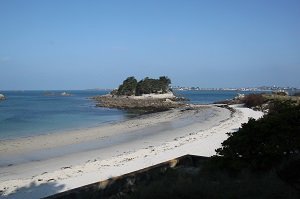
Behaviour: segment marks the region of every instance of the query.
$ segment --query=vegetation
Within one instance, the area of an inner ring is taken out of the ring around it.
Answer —
[[[282,102],[274,101],[269,107],[269,114],[263,118],[256,121],[254,119],[250,119],[248,123],[242,125],[242,127],[237,132],[229,133],[228,132],[229,138],[222,143],[222,148],[216,150],[217,154],[217,159],[225,161],[227,165],[235,169],[246,168],[246,167],[257,170],[264,170],[273,168],[281,163],[282,161],[287,160],[299,155],[300,145],[300,106],[289,102]]]
[[[166,76],[162,76],[158,78],[160,79],[154,79],[147,77],[144,79],[138,82],[135,78],[136,77],[129,77],[125,80],[123,82],[116,91],[113,91],[113,94],[120,95],[125,95],[129,96],[134,95],[138,95],[154,93],[167,93],[169,90],[169,85],[171,84],[171,80],[167,77]]]
[[[269,172],[264,175],[258,174],[254,174],[249,171],[242,172],[236,175],[232,175],[230,172],[218,170],[210,171],[201,170],[195,174],[190,172],[183,168],[176,169],[169,169],[165,175],[154,176],[151,182],[147,182],[141,183],[136,187],[136,191],[128,195],[124,198],[139,199],[137,198],[150,199],[154,198],[157,199],[165,198],[180,199],[187,199],[210,198],[214,199],[225,198],[223,199],[232,198],[241,198],[249,199],[256,198],[260,199],[269,198],[284,198],[289,199],[298,197],[297,191],[280,179],[275,172]],[[186,168],[191,170],[194,168]]]
[[[300,104],[300,97],[298,96],[287,96],[272,94],[263,94],[263,96],[267,102],[269,101],[273,102],[271,101],[282,101],[280,102],[291,101],[293,103],[295,103]]]
[[[300,198],[300,105],[295,101],[279,100],[268,101],[269,113],[259,120],[250,119],[248,123],[243,125],[237,132],[228,134],[229,138],[222,143],[222,147],[216,150],[217,155],[209,158],[186,159],[174,167],[159,167],[134,175],[128,175],[123,178],[115,178],[108,182],[109,186],[104,189],[99,189],[99,183],[89,188],[85,187],[78,191],[57,198],[157,198],[173,198],[177,199],[194,198],[283,198]]]
[[[288,93],[285,91],[273,91],[272,94],[283,96],[288,96]]]
[[[247,95],[243,98],[242,102],[244,103],[246,107],[250,108],[254,107],[258,107],[262,108],[261,107],[265,102],[266,101],[262,94],[250,94],[248,95]]]
[[[216,150],[217,155],[209,159],[205,165],[194,168],[194,172],[190,169],[179,169],[170,171],[165,175],[139,185],[136,192],[130,195],[130,198],[232,198],[299,198],[300,192],[300,105],[291,101],[272,101],[269,107],[269,114],[258,120],[250,119],[248,123],[243,125],[237,132],[232,133],[228,133],[229,138],[222,143],[222,147]]]
[[[129,77],[125,80],[124,80],[122,85],[120,85],[117,91],[117,94],[120,95],[126,95],[130,96],[131,95],[135,95],[136,91],[137,84],[137,80],[132,76],[133,77]]]
[[[298,92],[293,95],[294,96],[300,97],[300,92]]]

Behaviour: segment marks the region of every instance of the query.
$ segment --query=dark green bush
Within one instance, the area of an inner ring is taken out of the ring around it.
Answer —
[[[243,125],[237,132],[232,133],[228,133],[229,138],[222,143],[222,147],[216,150],[217,154],[208,160],[200,169],[198,175],[185,172],[181,172],[181,169],[168,171],[165,176],[156,177],[149,182],[145,182],[136,187],[136,191],[128,196],[131,198],[230,198],[299,198],[300,190],[300,174],[299,170],[300,164],[300,106],[287,101],[283,102],[275,101],[271,102],[269,114],[258,120],[250,119],[248,123]]]
[[[169,85],[171,84],[171,80],[167,77],[166,76],[162,76],[158,79],[154,79],[146,77],[146,78],[138,82],[137,81],[134,77],[129,77],[124,81],[122,85],[120,85],[116,93],[114,94],[121,95],[127,95],[129,96],[134,95],[138,95],[154,93],[165,93],[169,91]]]
[[[250,108],[260,106],[264,104],[265,102],[265,100],[263,96],[261,95],[263,94],[248,94],[250,95],[246,95],[242,101],[244,103],[246,107]]]
[[[295,93],[293,96],[298,96],[299,97],[300,96],[300,92]]]
[[[210,170],[205,171],[201,170],[198,174],[191,174],[183,172],[179,169],[167,173],[166,175],[155,178],[150,182],[143,183],[136,187],[136,191],[128,195],[127,198],[159,199],[161,198],[184,199],[213,198],[213,199],[226,198],[244,198],[248,199],[253,198],[298,198],[297,190],[296,191],[279,178],[275,172],[271,171],[264,174],[255,174],[248,170],[241,172],[234,176],[225,171],[219,170]]]
[[[126,95],[131,96],[129,95],[134,95],[136,91],[137,81],[135,78],[136,77],[128,77],[127,79],[123,81],[123,84],[119,86],[117,93],[119,95]]]
[[[216,150],[217,154],[216,158],[228,163],[229,166],[233,168],[245,167],[249,167],[257,170],[275,168],[273,167],[281,163],[281,160],[288,159],[298,154],[300,149],[300,105],[294,105],[288,102],[273,102],[269,114],[262,118],[256,121],[254,119],[250,119],[248,123],[242,125],[242,127],[237,132],[229,133],[228,132],[229,138],[222,143],[222,147]]]

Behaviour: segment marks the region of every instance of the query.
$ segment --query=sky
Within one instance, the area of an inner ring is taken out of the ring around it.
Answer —
[[[135,76],[138,80],[147,77],[157,78],[162,75],[170,77],[174,86],[197,86],[205,88],[236,87],[250,87],[268,85],[300,87],[300,0],[253,0],[249,1],[235,0],[142,0],[100,0],[94,1],[62,0],[25,0],[0,0],[0,90],[35,90],[60,89],[116,88],[127,76]]]

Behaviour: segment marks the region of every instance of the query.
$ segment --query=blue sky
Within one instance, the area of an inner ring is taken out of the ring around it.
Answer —
[[[239,87],[271,85],[300,87],[300,0],[269,1],[263,0],[240,1],[182,0],[148,0],[140,1],[126,0],[86,1],[66,0],[30,1],[0,0],[0,89],[62,89],[111,88],[117,87],[126,76],[135,76],[140,79],[147,76],[155,78],[165,74],[173,80],[173,85],[211,87]]]

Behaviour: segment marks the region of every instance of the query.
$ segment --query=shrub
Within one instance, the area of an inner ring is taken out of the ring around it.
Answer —
[[[271,171],[264,174],[257,175],[248,170],[246,170],[236,175],[233,175],[223,170],[206,171],[200,170],[198,174],[192,174],[184,172],[184,170],[177,169],[173,171],[152,179],[150,182],[145,182],[138,185],[133,193],[124,198],[133,198],[131,199],[140,198],[151,199],[153,198],[158,199],[162,198],[183,199],[190,198],[188,199],[207,198],[253,198],[297,198],[297,191],[294,190],[279,178],[276,173]]]
[[[222,143],[222,148],[217,149],[217,159],[220,158],[230,167],[237,169],[240,167],[250,167],[253,169],[269,169],[279,164],[281,160],[288,159],[298,154],[300,149],[300,106],[291,104],[290,102],[273,102],[272,106],[272,111],[267,115],[265,117],[258,120],[250,119],[248,123],[242,125],[242,127],[237,132],[229,133],[228,132],[229,138]]]
[[[144,79],[138,82],[137,81],[134,77],[128,77],[124,82],[123,80],[123,84],[119,86],[118,91],[115,93],[118,95],[129,95],[127,96],[134,95],[138,95],[156,93],[165,93],[169,91],[169,85],[171,81],[168,77],[164,76],[162,76],[158,78],[160,79],[154,79],[147,77]]]
[[[128,77],[127,79],[123,81],[123,84],[119,86],[117,94],[120,95],[126,95],[131,96],[129,95],[134,95],[136,91],[137,81],[135,78],[136,77],[131,76],[133,77]]]
[[[277,95],[282,96],[288,96],[288,93],[285,91],[274,91],[271,93]]]
[[[254,107],[260,106],[261,107],[265,101],[264,96],[263,98],[262,94],[249,94],[251,95],[246,95],[242,101],[245,105],[245,106],[249,108]]]
[[[299,97],[300,96],[300,92],[295,93],[293,96],[298,96]]]

